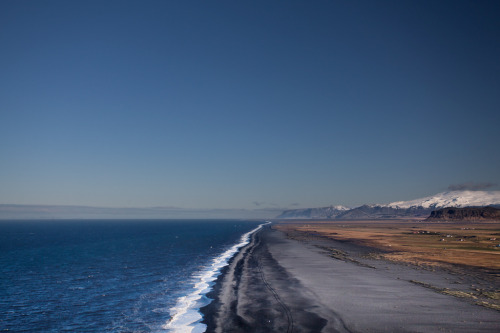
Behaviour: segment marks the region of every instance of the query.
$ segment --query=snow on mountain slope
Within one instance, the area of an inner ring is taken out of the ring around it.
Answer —
[[[332,206],[328,207],[339,211],[346,211],[352,209],[350,208],[345,206],[339,205],[334,205],[336,206]]]
[[[284,211],[278,218],[291,219],[296,219],[300,218],[307,219],[317,218],[322,219],[373,219],[392,218],[415,217],[427,217],[434,210],[451,207],[461,208],[466,207],[480,207],[492,205],[500,205],[500,191],[452,191],[440,193],[435,195],[408,201],[400,201],[387,204],[363,205],[352,209],[342,206],[335,206],[316,208],[309,208],[289,210]]]
[[[290,219],[297,218],[334,218],[343,213],[350,210],[350,208],[343,206],[339,205],[333,206],[333,205],[328,207],[312,208],[299,209],[287,210],[277,217],[280,218],[292,218]]]
[[[386,205],[380,205],[383,207],[387,207],[404,209],[413,207],[434,208],[457,207],[484,206],[500,204],[500,191],[450,191],[441,193],[431,196],[408,201],[401,201],[390,203]]]

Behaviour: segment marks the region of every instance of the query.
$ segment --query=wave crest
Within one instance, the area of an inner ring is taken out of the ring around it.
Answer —
[[[254,233],[261,229],[263,225],[271,222],[267,222],[260,225],[256,228],[242,235],[239,242],[212,260],[211,264],[200,272],[194,274],[195,282],[193,286],[193,291],[187,295],[178,298],[175,306],[170,309],[171,317],[162,327],[170,332],[181,333],[200,333],[205,331],[207,325],[201,324],[202,316],[199,310],[199,303],[211,289],[211,282],[216,280],[222,268],[227,265],[229,260],[237,253],[240,248],[246,245],[250,242],[250,236]]]

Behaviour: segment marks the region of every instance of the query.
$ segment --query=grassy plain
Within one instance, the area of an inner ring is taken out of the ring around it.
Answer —
[[[500,222],[427,222],[418,220],[330,221],[308,221],[282,221],[274,227],[284,231],[293,230],[308,234],[340,240],[345,240],[382,250],[379,256],[385,259],[419,265],[443,266],[450,265],[464,265],[484,269],[498,275],[500,264]]]

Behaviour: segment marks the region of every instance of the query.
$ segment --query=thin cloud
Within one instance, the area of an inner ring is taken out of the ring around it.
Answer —
[[[274,207],[278,207],[278,205],[274,203],[270,202],[264,202],[256,201],[251,202],[256,206],[258,207],[263,206]]]
[[[484,183],[480,183],[466,182],[467,183],[457,184],[453,184],[448,187],[448,189],[452,191],[469,190],[482,190],[497,186],[497,184],[495,183],[488,182]]]
[[[18,205],[0,204],[0,220],[13,219],[120,219],[181,219],[234,218],[271,218],[277,215],[277,211],[269,208],[249,209],[195,209],[172,207],[163,207],[145,208],[135,207],[124,208],[79,206],[49,205]]]

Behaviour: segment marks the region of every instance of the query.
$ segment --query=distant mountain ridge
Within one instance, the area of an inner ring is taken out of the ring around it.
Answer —
[[[430,221],[436,221],[443,220],[450,221],[457,220],[461,221],[468,220],[500,220],[500,209],[492,206],[486,206],[488,207],[483,207],[449,208],[442,208],[431,212],[431,214],[427,220]]]
[[[431,212],[437,209],[452,207],[460,208],[467,207],[480,207],[500,205],[500,191],[450,191],[436,194],[436,195],[408,201],[399,201],[386,204],[364,205],[350,209],[344,206],[333,206],[318,208],[307,208],[303,209],[287,210],[277,217],[285,219],[374,219],[415,217],[424,218],[429,216]]]
[[[350,210],[350,208],[343,206],[337,205],[339,206],[332,206],[317,208],[295,209],[291,210],[287,210],[283,211],[281,215],[277,218],[293,219],[296,218],[309,218],[330,219],[335,218],[339,215],[345,212]]]
[[[400,201],[391,203],[385,206],[396,208],[407,208],[416,207],[431,208],[435,209],[449,207],[455,207],[459,208],[464,207],[479,207],[500,204],[500,191],[450,191],[436,194],[436,195],[413,200],[407,201]]]

